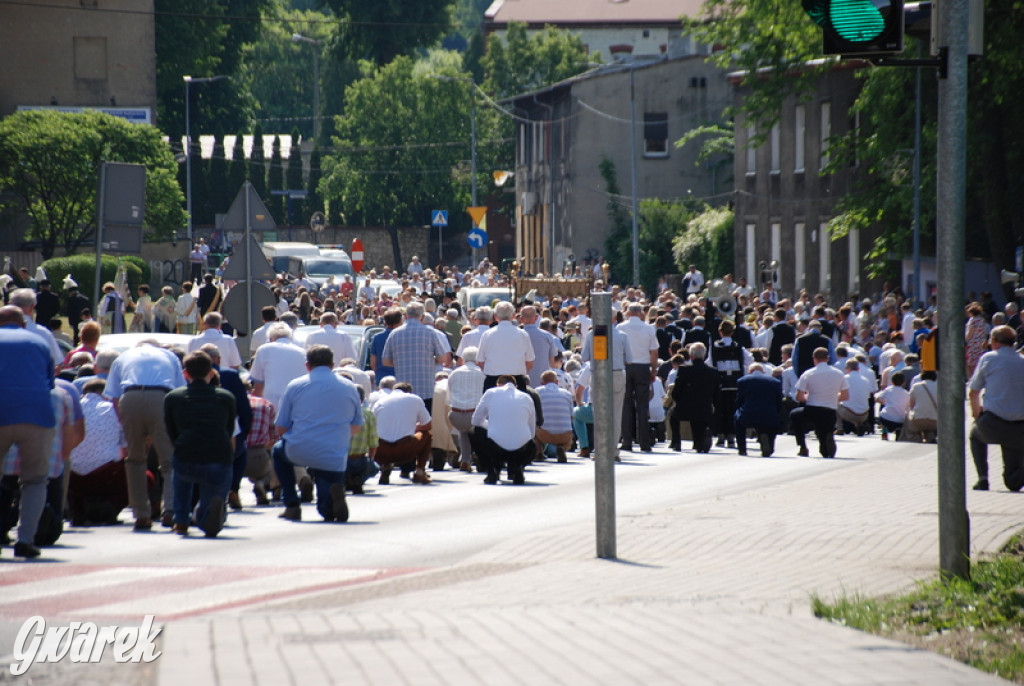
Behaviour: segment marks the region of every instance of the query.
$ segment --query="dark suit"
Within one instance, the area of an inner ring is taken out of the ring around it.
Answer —
[[[683,346],[685,347],[692,344],[692,343],[699,342],[710,348],[712,341],[711,335],[707,329],[690,328],[692,329],[687,330],[683,340]]]
[[[671,394],[675,404],[670,420],[675,443],[671,448],[677,451],[682,450],[679,441],[679,422],[687,419],[690,423],[695,450],[699,452],[710,452],[712,436],[709,430],[714,417],[714,404],[718,388],[718,371],[705,364],[704,360],[694,360],[692,364],[680,367]]]
[[[50,320],[59,316],[60,312],[60,299],[58,295],[49,290],[41,290],[36,295],[37,301],[35,313],[36,313],[36,322],[43,326],[48,326]]]
[[[784,322],[778,322],[773,325],[772,330],[772,338],[769,348],[769,362],[774,366],[779,366],[782,362],[782,354],[781,350],[784,345],[794,343],[796,339],[796,329],[792,326]]]
[[[236,413],[241,433],[236,437],[234,458],[232,472],[231,490],[238,491],[247,463],[247,438],[252,422],[252,411],[246,390],[237,371],[229,368],[215,367],[219,375],[221,388],[232,393],[236,401]]]
[[[770,456],[774,450],[774,440],[781,427],[781,415],[783,407],[782,385],[780,381],[764,373],[752,373],[744,376],[737,381],[735,424],[738,449],[741,455],[746,453],[746,429],[753,428],[758,432],[763,456]]]
[[[753,336],[751,331],[745,325],[737,325],[735,330],[732,335],[732,339],[738,343],[742,347],[748,350],[753,347]]]
[[[69,326],[72,330],[74,343],[76,346],[80,343],[78,326],[82,319],[82,310],[90,308],[90,301],[76,289],[68,294],[66,305],[66,313]]]
[[[821,333],[812,329],[798,337],[794,348],[792,361],[798,378],[806,371],[814,367],[813,352],[816,348],[822,347],[830,350],[829,364],[835,363],[834,345],[831,339]]]

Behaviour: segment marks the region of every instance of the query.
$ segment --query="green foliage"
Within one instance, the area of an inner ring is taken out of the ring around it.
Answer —
[[[817,597],[811,599],[815,616],[850,627],[911,642],[918,646],[936,650],[980,669],[997,673],[1001,677],[1017,681],[1024,679],[1024,628],[1024,587],[1020,584],[1024,574],[1024,562],[1018,550],[975,563],[970,580],[957,578],[922,583],[907,595],[867,598],[857,595],[827,601]]]
[[[190,86],[192,105],[190,109],[192,135],[211,133],[215,123],[227,130],[241,130],[251,119],[253,104],[249,87],[240,71],[243,45],[255,41],[260,31],[262,15],[270,5],[271,0],[154,0],[157,63],[157,87],[158,121],[172,140],[180,140],[185,131],[184,76],[189,75],[198,78],[220,75],[232,76],[229,80]]]
[[[314,145],[310,155],[310,170],[307,181],[307,190],[308,194],[305,206],[309,215],[317,211],[324,212],[324,202],[319,188],[322,177],[322,160],[319,148]]]
[[[242,76],[246,83],[251,84],[251,92],[257,108],[256,117],[264,124],[265,130],[283,133],[291,128],[295,118],[303,138],[311,138],[313,134],[313,117],[322,113],[313,113],[314,89],[314,53],[319,51],[322,73],[329,53],[325,50],[332,34],[331,15],[318,11],[288,10],[280,0],[276,0],[269,9],[258,39],[243,48]],[[311,39],[321,41],[321,45],[292,41],[292,35],[296,33]],[[321,83],[321,100],[328,84]]]
[[[640,219],[638,230],[639,257],[641,284],[648,293],[654,293],[659,279],[663,274],[676,273],[682,270],[677,267],[673,252],[670,248],[676,239],[687,230],[687,223],[694,214],[688,202],[673,202],[651,199],[639,202]]]
[[[832,59],[814,66],[807,62],[821,57],[821,32],[805,13],[800,2],[781,2],[777,0],[749,0],[739,3],[728,0],[705,0],[700,16],[683,20],[684,34],[688,33],[701,43],[726,47],[710,56],[709,60],[726,70],[746,72],[740,85],[750,89],[739,108],[752,119],[763,136],[778,119],[782,102],[790,95],[808,95],[816,77],[831,67]]]
[[[470,121],[457,107],[439,107],[438,103],[468,103],[467,84],[458,80],[446,81],[430,77],[427,69],[417,66],[409,57],[399,57],[386,66],[377,68],[365,62],[366,77],[353,83],[346,91],[346,114],[334,120],[338,134],[333,141],[333,152],[324,157],[325,176],[319,187],[329,206],[332,221],[341,216],[346,223],[372,225],[413,225],[426,223],[431,209],[438,207],[460,208],[469,204],[469,185],[462,161],[469,159]],[[452,212],[453,224],[468,227],[468,219],[462,212]]]
[[[449,31],[451,24],[451,0],[418,0],[414,2],[402,2],[398,0],[378,0],[372,3],[361,0],[324,0],[324,4],[331,8],[336,16],[343,21],[337,25],[337,45],[347,59],[368,60],[379,66],[392,62],[396,57],[410,55],[419,49],[433,45],[443,35]]]
[[[265,160],[263,129],[258,122],[254,127],[253,140],[249,159],[248,178],[256,192],[265,203],[269,198],[267,191],[267,174]]]
[[[620,284],[629,284],[632,279],[632,231],[630,214],[625,205],[617,180],[617,174],[613,161],[603,156],[598,168],[605,184],[605,193],[609,199],[606,206],[609,223],[609,229],[604,242],[605,258],[610,268],[610,282]]]
[[[145,164],[146,168],[146,225],[156,237],[172,236],[185,222],[182,191],[176,180],[177,165],[159,130],[152,126],[131,124],[122,119],[94,111],[72,114],[49,111],[21,111],[0,120],[0,188],[6,189],[3,205],[29,215],[31,238],[41,241],[43,257],[51,257],[58,245],[73,253],[83,242],[94,239],[96,227],[96,199],[100,164],[105,161]]]
[[[732,161],[735,147],[735,126],[732,120],[725,123],[712,123],[698,126],[687,131],[680,139],[675,142],[675,147],[681,148],[697,140],[701,140],[701,146],[695,163],[699,165],[709,161],[716,157],[721,156],[728,161]]]
[[[601,59],[598,54],[588,54],[579,36],[569,31],[548,26],[543,30],[530,35],[525,24],[511,23],[504,37],[492,35],[487,42],[486,54],[480,60],[487,78],[482,85],[483,89],[494,97],[499,99],[539,89],[587,71],[591,62]]]
[[[672,252],[678,271],[683,272],[689,264],[696,264],[707,276],[722,275],[733,271],[733,251],[734,245],[733,234],[735,217],[733,211],[725,208],[708,206],[687,222],[685,231],[676,237],[672,244]]]
[[[296,126],[291,132],[291,143],[285,177],[285,184],[288,189],[297,190],[304,190],[303,175],[303,168],[299,130]],[[292,202],[292,221],[297,224],[305,224],[309,214],[306,210],[304,201],[295,198]]]
[[[56,292],[66,275],[70,274],[77,283],[82,294],[92,300],[96,281],[95,277],[96,261],[96,254],[80,254],[45,260],[41,265],[49,277]],[[122,256],[125,262],[129,291],[134,294],[139,285],[149,283],[151,276],[150,266],[144,260],[136,256]],[[115,281],[118,262],[118,256],[102,255],[101,283]],[[66,299],[66,292],[61,292],[62,302]]]
[[[274,191],[284,190],[284,170],[280,136],[275,135],[273,139],[271,160],[267,178],[268,196],[263,199],[272,216],[278,224],[285,224],[287,220],[285,208],[285,198],[281,195],[273,195]]]

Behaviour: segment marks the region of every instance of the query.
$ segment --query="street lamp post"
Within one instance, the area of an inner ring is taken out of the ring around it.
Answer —
[[[319,58],[320,46],[322,41],[304,36],[298,33],[294,33],[291,38],[293,42],[309,44],[313,46],[314,81],[313,104],[313,138],[318,140],[320,132],[320,91]]]
[[[192,171],[191,167],[192,145],[190,130],[190,84],[195,83],[209,83],[226,79],[227,75],[220,75],[209,77],[195,78],[185,74],[183,78],[185,85],[185,105],[186,145],[185,149],[186,163],[186,192],[188,223],[187,228],[187,234],[190,245],[193,241],[193,218]]]

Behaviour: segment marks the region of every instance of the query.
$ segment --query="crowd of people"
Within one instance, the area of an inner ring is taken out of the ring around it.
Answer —
[[[130,507],[136,532],[162,526],[186,537],[194,526],[210,538],[219,534],[230,510],[242,509],[246,480],[258,507],[280,501],[282,518],[299,522],[306,502],[327,522],[349,520],[349,493],[360,494],[374,476],[378,487],[390,487],[395,469],[413,484],[431,484],[430,472],[449,468],[482,475],[484,484],[524,484],[530,462],[594,458],[594,330],[587,299],[538,294],[517,304],[501,299],[465,312],[457,299],[461,287],[504,284],[505,276],[486,260],[473,269],[427,269],[416,259],[400,275],[383,266],[344,289],[284,277],[273,285],[278,305],[263,308],[261,326],[246,337],[217,311],[226,287],[214,274],[199,274],[203,287],[153,302],[143,286],[138,299],[114,298],[101,312],[126,304],[128,328],[144,333],[168,329],[192,335],[185,350],[167,349],[151,338],[119,354],[98,345],[101,333],[118,331],[117,317],[75,321],[73,340],[61,347],[47,283],[10,291],[0,313],[0,372],[9,391],[0,400],[0,455],[6,454],[0,492],[0,528],[6,541],[15,525],[14,555],[32,559],[60,535],[66,519],[76,526],[113,523]],[[897,290],[831,307],[822,295],[781,296],[768,283],[761,292],[727,276],[712,285],[692,266],[677,293],[663,280],[655,293],[605,284],[595,263],[593,288],[609,292],[615,325],[609,333],[616,452],[667,450],[746,454],[752,438],[765,458],[774,455],[777,435],[794,434],[800,456],[810,456],[810,432],[821,458],[836,457],[836,434],[933,443],[939,430],[934,304],[918,309]],[[1024,362],[1018,351],[1024,332],[1015,303],[996,313],[975,302],[966,307],[965,360],[973,425],[969,438],[980,490],[989,488],[987,445],[1002,446],[1005,487],[1018,491],[1024,484]],[[384,327],[368,342],[367,363],[341,324]],[[304,322],[320,326],[300,344],[295,329]],[[395,281],[397,289],[374,289],[381,279]],[[78,307],[75,289],[68,289],[68,307]]]

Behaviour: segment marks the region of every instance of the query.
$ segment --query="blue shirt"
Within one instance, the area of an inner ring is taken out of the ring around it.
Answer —
[[[15,325],[0,326],[0,377],[3,381],[4,392],[0,394],[0,426],[26,423],[46,428],[54,428],[56,424],[50,393],[54,386],[54,365],[49,346],[37,335]]]
[[[969,386],[971,391],[980,391],[984,388],[983,409],[1009,422],[1024,421],[1024,394],[1020,390],[1024,383],[1024,357],[1014,351],[1012,346],[1004,346],[996,350],[985,353],[980,359]]]
[[[309,373],[290,382],[284,391],[275,425],[287,429],[284,438],[288,460],[297,465],[333,471],[345,471],[347,464],[352,425],[362,425],[364,421],[359,394],[353,383],[334,374],[329,367],[320,366],[312,369]]]
[[[378,381],[386,376],[394,376],[395,370],[393,366],[387,366],[382,364],[382,356],[385,344],[393,329],[385,329],[374,336],[371,341],[371,354],[375,356],[376,360],[376,365],[374,369],[376,379]]]
[[[147,344],[122,352],[114,362],[109,373],[104,393],[105,397],[112,399],[121,397],[127,388],[134,386],[162,387],[171,390],[185,385],[181,364],[173,351]]]
[[[435,374],[437,367],[436,358],[444,355],[448,352],[433,328],[423,325],[419,320],[409,319],[402,326],[395,329],[387,339],[380,359],[393,361],[396,380],[411,383],[414,394],[424,399],[431,399],[433,395]]]

